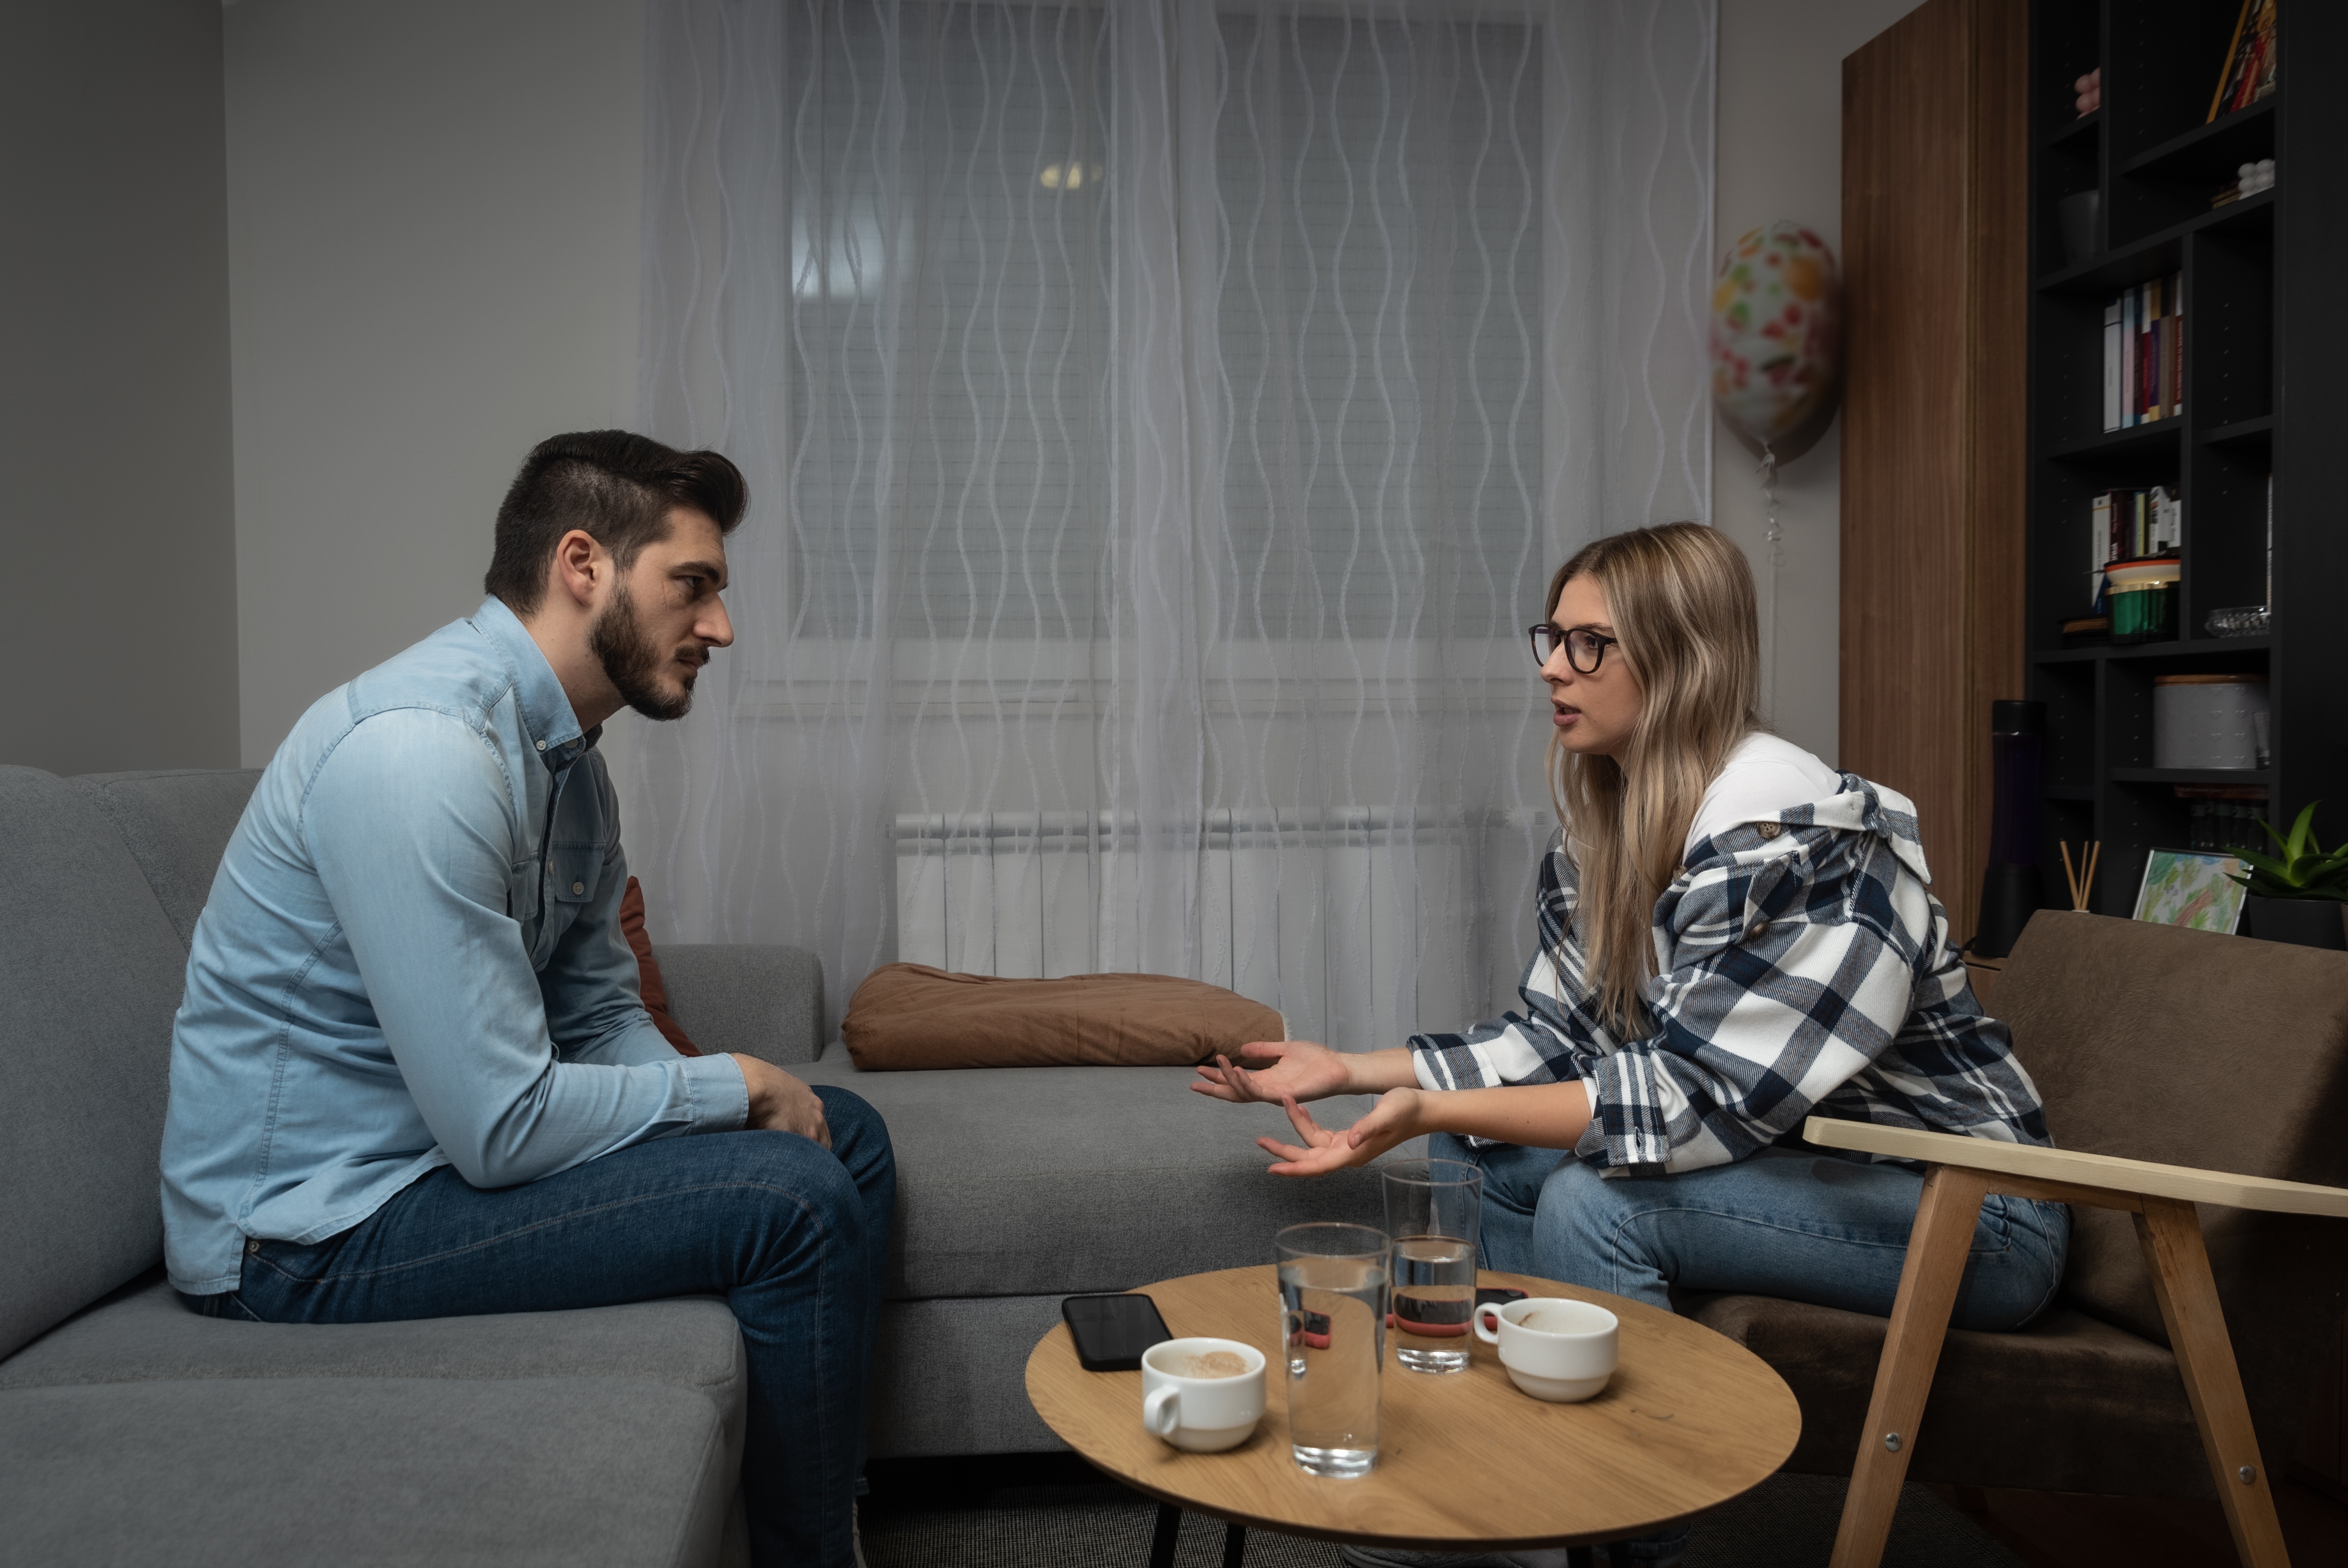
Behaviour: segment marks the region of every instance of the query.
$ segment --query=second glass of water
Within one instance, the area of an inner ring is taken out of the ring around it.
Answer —
[[[1460,1373],[1469,1366],[1470,1326],[1474,1314],[1480,1213],[1481,1171],[1464,1161],[1401,1160],[1381,1166],[1387,1231],[1392,1238],[1391,1286],[1398,1362],[1408,1370],[1434,1374]]]
[[[1315,1474],[1343,1478],[1365,1476],[1375,1465],[1378,1446],[1380,1383],[1388,1294],[1388,1246],[1386,1235],[1366,1226],[1323,1222],[1289,1226],[1277,1233],[1277,1268],[1288,1374],[1287,1399],[1293,1458],[1302,1468]]]

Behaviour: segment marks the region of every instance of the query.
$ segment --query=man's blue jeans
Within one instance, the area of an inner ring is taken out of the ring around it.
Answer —
[[[1483,1171],[1479,1248],[1483,1267],[1578,1284],[1671,1310],[1669,1288],[1759,1294],[1879,1315],[1891,1312],[1921,1192],[1922,1176],[1906,1166],[1858,1162],[1787,1149],[1766,1149],[1733,1164],[1673,1174],[1606,1177],[1565,1151],[1500,1144],[1474,1150],[1458,1138],[1437,1132],[1428,1139],[1431,1157],[1473,1162]],[[2071,1216],[2066,1206],[1993,1195],[1984,1201],[1952,1325],[1991,1331],[2019,1327],[2051,1303],[2061,1278]],[[1684,1553],[1690,1532],[1685,1525],[1629,1542],[1634,1564],[1676,1564]]]
[[[715,1133],[644,1142],[520,1187],[479,1191],[447,1167],[417,1181],[354,1229],[310,1246],[265,1240],[248,1244],[237,1292],[187,1300],[201,1312],[273,1322],[348,1323],[579,1308],[690,1294],[723,1294],[739,1324],[748,1356],[748,1411],[741,1476],[754,1563],[839,1568],[851,1563],[852,1500],[862,1457],[865,1405],[896,1185],[892,1151],[880,1116],[850,1091],[818,1086],[834,1147],[778,1130]]]

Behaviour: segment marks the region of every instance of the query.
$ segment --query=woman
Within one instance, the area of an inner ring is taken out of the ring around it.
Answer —
[[[1756,716],[1758,640],[1751,573],[1737,547],[1712,528],[1680,522],[1600,539],[1573,556],[1550,583],[1548,620],[1530,633],[1553,708],[1550,778],[1561,826],[1540,866],[1537,951],[1519,989],[1526,1013],[1362,1056],[1303,1041],[1250,1044],[1243,1067],[1220,1057],[1191,1088],[1222,1099],[1284,1102],[1302,1144],[1262,1138],[1277,1174],[1303,1177],[1364,1162],[1423,1132],[1436,1156],[1474,1161],[1484,1172],[1484,1264],[1592,1287],[1669,1309],[1669,1289],[1752,1292],[1885,1315],[1894,1298],[1922,1179],[1913,1167],[1811,1150],[1798,1138],[1810,1113],[2047,1145],[2041,1103],[2003,1026],[1981,1013],[1927,873],[1910,802],[1765,732]],[[2061,1276],[2069,1216],[2063,1205],[1997,1196],[1984,1202],[1953,1323],[1968,1329],[2013,1329],[2046,1306]],[[1299,1101],[1369,1091],[1382,1098],[1350,1130],[1323,1130]]]

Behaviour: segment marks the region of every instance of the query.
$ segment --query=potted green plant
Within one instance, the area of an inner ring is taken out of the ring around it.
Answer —
[[[2272,856],[2246,849],[2234,851],[2250,868],[2248,873],[2233,878],[2246,889],[2244,933],[2262,939],[2331,949],[2348,948],[2348,842],[2325,851],[2312,832],[2312,820],[2317,802],[2311,802],[2299,815],[2287,839],[2261,818],[2260,822],[2281,852]]]

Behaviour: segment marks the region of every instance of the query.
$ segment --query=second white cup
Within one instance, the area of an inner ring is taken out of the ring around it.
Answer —
[[[1215,1452],[1239,1446],[1252,1433],[1265,1408],[1265,1357],[1258,1349],[1236,1341],[1208,1336],[1166,1340],[1146,1351],[1141,1359],[1143,1391],[1142,1420],[1146,1429],[1178,1449],[1197,1452]]]
[[[1502,1365],[1519,1389],[1535,1398],[1551,1402],[1574,1402],[1592,1398],[1603,1389],[1618,1365],[1619,1320],[1613,1313],[1591,1304],[1569,1298],[1532,1298],[1479,1305],[1475,1313],[1475,1330],[1479,1339],[1498,1346]]]

